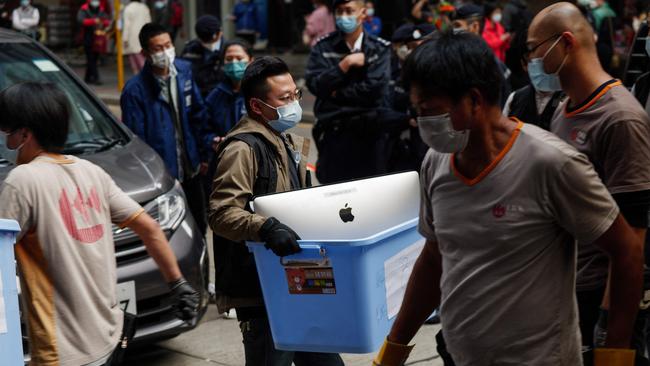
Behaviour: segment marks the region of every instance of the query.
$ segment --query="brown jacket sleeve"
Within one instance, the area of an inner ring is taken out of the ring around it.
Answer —
[[[243,141],[233,141],[225,148],[220,157],[214,180],[210,198],[209,217],[210,226],[216,234],[233,241],[260,240],[258,233],[266,218],[259,215],[253,214],[246,210],[246,206],[253,195],[253,187],[257,173],[257,164],[253,150]]]

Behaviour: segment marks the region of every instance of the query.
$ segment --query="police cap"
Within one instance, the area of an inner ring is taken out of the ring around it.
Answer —
[[[338,5],[354,1],[359,1],[357,0],[333,0],[333,6],[335,9]]]
[[[211,40],[213,36],[221,31],[221,24],[220,19],[212,15],[202,15],[197,21],[195,25],[195,30],[197,35],[201,40],[206,41]]]
[[[404,43],[409,41],[415,29],[414,25],[410,23],[406,23],[396,29],[391,38],[391,42],[398,43]]]
[[[468,4],[462,6],[457,9],[453,16],[453,20],[462,19],[467,19],[479,17],[484,17],[484,12],[482,7],[474,4]]]

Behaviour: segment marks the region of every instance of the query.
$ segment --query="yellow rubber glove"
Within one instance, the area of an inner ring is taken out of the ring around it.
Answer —
[[[594,366],[634,366],[635,362],[635,350],[629,349],[607,348],[596,348],[594,351]]]
[[[383,345],[378,354],[373,362],[373,366],[402,366],[405,362],[414,346],[415,345],[404,345],[392,342],[386,339]]]

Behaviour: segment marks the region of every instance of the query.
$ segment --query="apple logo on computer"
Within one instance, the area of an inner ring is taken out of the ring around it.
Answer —
[[[351,222],[354,220],[354,216],[352,213],[352,208],[347,206],[349,205],[346,203],[344,208],[340,209],[339,214],[340,217],[344,223]]]

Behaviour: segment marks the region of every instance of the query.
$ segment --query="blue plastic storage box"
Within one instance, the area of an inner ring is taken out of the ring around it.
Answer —
[[[16,236],[20,231],[17,221],[0,219],[0,359],[0,365],[24,365],[23,357],[22,340],[18,299],[18,291],[16,277],[16,267],[14,257],[14,247]]]
[[[276,349],[281,350],[338,353],[370,353],[378,350],[388,333],[401,304],[404,289],[414,263],[424,244],[424,239],[416,230],[417,218],[365,239],[348,241],[299,241],[303,252],[282,259],[259,243],[248,243],[249,248],[254,254]]]

